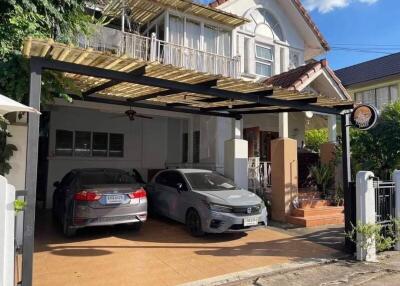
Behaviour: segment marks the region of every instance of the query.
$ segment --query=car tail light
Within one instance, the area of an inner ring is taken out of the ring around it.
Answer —
[[[74,194],[74,200],[79,201],[96,201],[100,199],[101,197],[101,195],[95,192],[91,191],[90,191],[83,190],[79,192]]]
[[[145,198],[147,195],[145,190],[143,189],[145,188],[140,188],[138,189],[133,192],[129,194],[129,196],[131,199],[140,198]]]

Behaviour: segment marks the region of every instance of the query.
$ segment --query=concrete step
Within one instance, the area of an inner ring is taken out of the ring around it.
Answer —
[[[315,199],[311,200],[303,200],[299,201],[299,207],[302,208],[314,208],[330,206],[330,201],[326,200],[318,199]]]
[[[344,211],[344,207],[338,206],[339,207],[331,206],[326,206],[328,207],[307,208],[301,208],[293,209],[292,212],[292,216],[299,217],[306,217],[330,215],[335,215],[342,214]]]
[[[344,222],[344,214],[338,214],[334,215],[322,215],[318,216],[304,217],[286,216],[286,221],[289,223],[305,227],[315,227],[319,226],[330,225],[343,224]]]

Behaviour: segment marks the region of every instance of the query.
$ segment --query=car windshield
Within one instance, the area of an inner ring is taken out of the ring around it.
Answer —
[[[102,184],[110,185],[131,184],[136,183],[136,181],[133,177],[128,174],[124,172],[123,172],[97,171],[99,172],[85,172],[81,173],[79,177],[79,181],[81,185],[104,185]]]
[[[187,173],[185,174],[190,184],[194,190],[203,191],[217,191],[232,190],[237,189],[233,181],[215,172],[197,172],[195,173]]]

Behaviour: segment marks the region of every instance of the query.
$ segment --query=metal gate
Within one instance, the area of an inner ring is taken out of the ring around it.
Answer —
[[[395,182],[381,181],[375,178],[373,184],[375,192],[375,202],[376,218],[376,222],[380,224],[385,225],[391,224],[392,220],[395,216]]]

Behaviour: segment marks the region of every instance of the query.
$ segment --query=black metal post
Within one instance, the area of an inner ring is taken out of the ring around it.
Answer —
[[[36,198],[37,169],[38,157],[39,125],[39,115],[30,113],[28,119],[27,153],[26,166],[25,189],[27,190],[26,201],[27,204],[24,211],[23,236],[22,272],[22,286],[32,286],[32,280],[33,259],[34,245],[35,212]],[[40,65],[37,61],[31,60],[30,90],[29,95],[29,105],[40,111],[41,83],[41,79],[42,69]]]
[[[349,133],[350,125],[349,114],[341,115],[341,121],[342,143],[342,158],[343,180],[344,201],[345,223],[345,231],[347,232],[351,230],[352,219],[352,213],[355,207],[355,202],[352,195],[353,188],[350,187],[351,179],[350,151],[350,137]],[[346,237],[345,242],[345,248],[348,252],[353,253],[354,251],[354,243]]]

